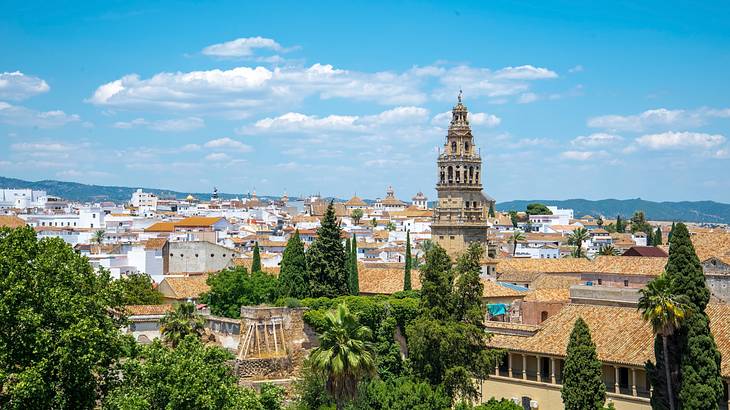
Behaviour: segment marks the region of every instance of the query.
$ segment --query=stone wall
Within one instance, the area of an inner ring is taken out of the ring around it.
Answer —
[[[717,258],[710,258],[702,263],[703,270],[706,278],[707,285],[710,289],[713,296],[725,302],[730,302],[730,265],[725,263]]]

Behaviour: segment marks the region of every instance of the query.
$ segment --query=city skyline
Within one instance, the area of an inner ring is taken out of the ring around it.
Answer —
[[[725,73],[730,71],[728,12],[721,4],[691,5],[653,3],[586,6],[555,2],[534,6],[505,2],[494,4],[380,4],[365,10],[346,4],[279,7],[225,3],[214,6],[165,2],[149,5],[133,2],[76,8],[38,3],[7,5],[0,32],[7,39],[0,68],[0,175],[28,180],[55,179],[97,184],[162,188],[186,192],[208,192],[216,185],[221,192],[249,192],[277,195],[286,190],[291,195],[318,193],[340,197],[382,197],[388,184],[404,199],[421,190],[435,200],[436,156],[445,139],[451,109],[462,88],[476,144],[482,150],[484,189],[499,202],[515,199],[640,198],[652,200],[713,200],[730,203],[730,182],[725,176],[730,168],[730,104]]]

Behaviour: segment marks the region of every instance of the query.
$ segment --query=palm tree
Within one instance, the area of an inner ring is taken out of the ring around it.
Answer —
[[[683,295],[675,295],[670,292],[670,280],[663,274],[648,283],[645,288],[640,290],[641,296],[638,303],[638,309],[642,311],[642,318],[651,324],[655,334],[662,336],[664,364],[670,410],[674,410],[674,400],[669,363],[668,339],[680,326],[682,322],[691,311],[687,297]]]
[[[320,339],[320,346],[313,350],[310,357],[313,369],[323,375],[326,380],[325,388],[336,401],[337,409],[343,409],[345,401],[355,397],[359,380],[364,377],[375,373],[376,367],[372,345],[368,341],[373,334],[370,329],[360,324],[356,316],[350,312],[346,305],[342,302],[336,309],[326,314],[324,330]]]
[[[97,244],[97,253],[100,254],[101,252],[101,245],[102,245],[104,241],[105,231],[103,230],[98,230],[93,233],[91,240],[92,242]]]
[[[598,254],[604,256],[618,256],[620,253],[620,251],[612,245],[604,245],[599,249]]]
[[[580,228],[575,229],[568,239],[569,244],[577,246],[576,253],[575,251],[574,256],[579,258],[583,256],[582,251],[582,244],[585,240],[589,239],[590,236],[588,232],[585,228],[580,227]]]
[[[509,242],[513,244],[512,256],[514,257],[516,253],[516,250],[517,242],[524,241],[526,238],[523,232],[519,230],[515,230],[510,237]]]
[[[200,316],[195,313],[195,305],[192,303],[183,303],[178,305],[175,311],[167,313],[162,319],[160,329],[163,339],[174,348],[188,335],[193,335],[202,336],[204,329],[204,321]]]

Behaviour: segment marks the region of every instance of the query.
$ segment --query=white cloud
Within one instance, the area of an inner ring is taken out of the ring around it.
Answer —
[[[82,147],[88,147],[88,144],[65,144],[57,142],[25,142],[21,143],[15,143],[10,145],[10,147],[13,151],[30,152],[36,151],[51,152],[57,153],[62,152],[74,151]]]
[[[113,127],[123,129],[130,129],[135,127],[144,126],[148,129],[165,132],[179,132],[190,131],[204,127],[205,123],[203,119],[196,117],[189,117],[185,118],[173,119],[166,120],[148,121],[143,118],[137,118],[128,122],[117,122],[113,124]]]
[[[252,151],[252,147],[241,142],[227,137],[211,140],[205,143],[203,147],[210,148],[219,149],[223,148],[235,151],[242,152],[248,152]]]
[[[317,63],[308,67],[292,66],[272,68],[243,66],[225,70],[217,69],[187,72],[162,72],[145,79],[136,74],[127,75],[98,87],[87,101],[96,105],[137,109],[160,108],[167,109],[222,112],[239,115],[247,115],[253,112],[269,111],[273,106],[278,108],[294,106],[310,96],[325,99],[339,98],[374,102],[386,105],[416,105],[427,101],[429,96],[453,101],[460,86],[464,84],[466,96],[508,97],[527,92],[532,81],[557,77],[555,73],[549,69],[530,66],[510,67],[495,71],[489,69],[464,66],[447,67],[443,66],[416,67],[403,71],[362,72],[336,68],[331,65]]]
[[[637,144],[652,150],[680,149],[691,148],[709,149],[717,147],[725,143],[726,139],[723,135],[717,134],[712,134],[689,132],[665,132],[663,133],[644,135],[636,139]]]
[[[25,99],[35,95],[49,91],[51,87],[42,79],[35,77],[26,75],[19,71],[7,72],[0,73],[0,99],[17,100]]]
[[[636,131],[642,131],[672,127],[696,127],[701,126],[707,123],[708,118],[726,117],[730,117],[730,109],[715,109],[703,108],[692,110],[687,110],[679,109],[671,110],[663,108],[648,110],[636,115],[607,115],[590,118],[586,123],[589,127],[613,130]]]
[[[572,140],[571,144],[575,146],[579,146],[590,147],[610,145],[623,141],[622,137],[618,135],[605,133],[596,133],[586,136],[579,136]]]
[[[183,146],[180,149],[181,152],[192,152],[197,151],[201,149],[200,145],[196,144],[187,144]]]
[[[206,47],[201,51],[205,55],[220,57],[248,57],[253,55],[256,49],[266,49],[276,51],[284,51],[283,47],[273,39],[258,37],[240,38],[227,42],[211,45]]]
[[[486,113],[476,113],[468,112],[468,119],[471,125],[490,127],[497,127],[501,122],[501,118],[495,115]],[[452,111],[446,111],[438,114],[434,116],[431,122],[434,125],[445,127],[448,125],[452,117]]]
[[[226,161],[230,159],[230,158],[227,154],[223,153],[215,152],[217,153],[212,153],[205,156],[205,160],[210,161]]]
[[[540,98],[534,93],[523,93],[518,97],[517,102],[521,104],[525,104],[533,102],[538,100]]]
[[[568,150],[570,151],[565,151],[560,154],[561,158],[569,160],[584,161],[595,159],[599,157],[602,157],[606,155],[606,151],[580,151]]]
[[[568,70],[569,73],[576,73],[584,71],[584,67],[580,64],[573,67]]]
[[[80,121],[80,117],[75,114],[67,114],[61,110],[45,111],[38,111],[20,106],[16,106],[0,101],[0,123],[4,123],[9,125],[45,128],[51,128],[60,127],[70,123]]]

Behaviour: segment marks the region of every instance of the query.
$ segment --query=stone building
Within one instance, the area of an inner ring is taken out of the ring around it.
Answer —
[[[469,244],[475,242],[486,243],[488,228],[488,211],[494,200],[482,192],[482,163],[480,155],[475,145],[467,116],[467,108],[462,104],[460,92],[457,103],[452,110],[452,118],[448,131],[444,148],[437,159],[438,177],[436,187],[438,194],[438,203],[435,209],[432,226],[432,237],[440,245],[445,248],[451,256],[455,256],[465,249]]]

